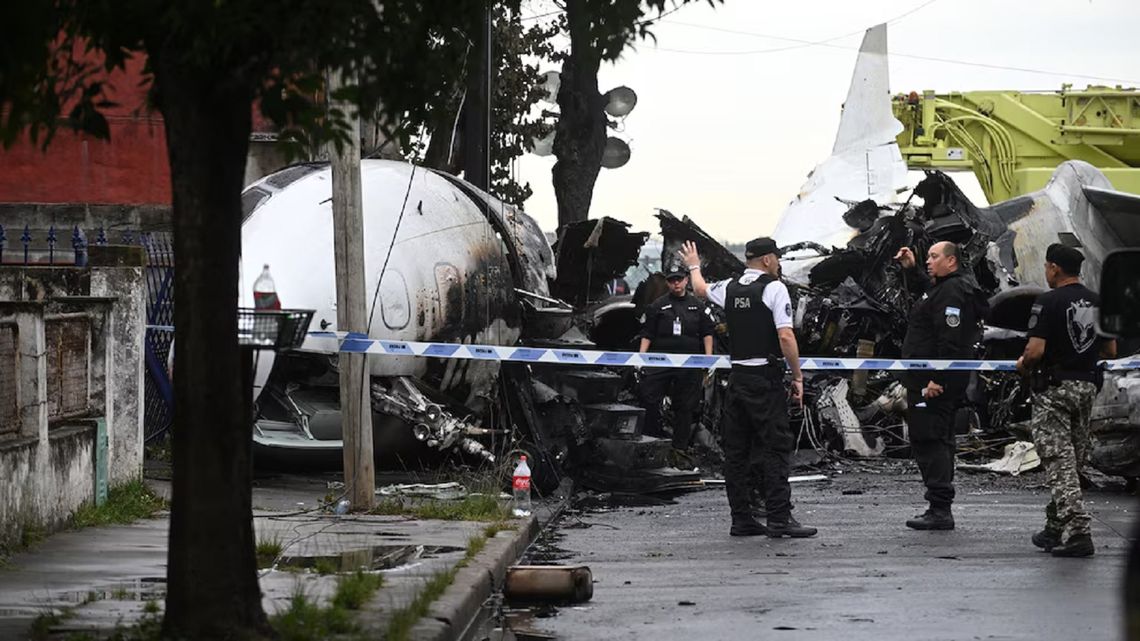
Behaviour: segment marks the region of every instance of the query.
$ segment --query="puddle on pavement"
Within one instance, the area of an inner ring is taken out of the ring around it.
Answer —
[[[389,570],[408,564],[415,560],[435,558],[439,555],[465,551],[462,547],[448,546],[386,545],[345,551],[335,555],[311,556],[284,556],[277,563],[278,569],[304,569],[311,570],[324,574],[333,574],[343,572],[351,572],[361,569],[368,571]]]
[[[588,492],[576,496],[573,502],[574,508],[585,512],[592,512],[623,508],[646,507],[656,507],[677,504],[673,497],[677,493],[661,493],[653,495],[616,492],[598,493]]]
[[[491,641],[542,641],[558,639],[553,633],[541,629],[541,620],[558,615],[558,609],[549,605],[526,608],[513,608],[505,607],[501,609],[485,606],[479,615],[482,620],[478,626],[475,638]]]
[[[58,600],[70,604],[83,605],[99,601],[107,601],[111,600],[120,601],[141,602],[164,599],[166,592],[166,579],[162,577],[146,577],[129,581],[116,583],[85,591],[73,591],[63,592],[58,595]]]

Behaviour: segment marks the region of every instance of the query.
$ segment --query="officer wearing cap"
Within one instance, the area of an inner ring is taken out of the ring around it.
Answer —
[[[732,517],[731,536],[743,536],[766,534],[771,537],[809,537],[816,534],[816,528],[802,526],[791,516],[790,461],[794,443],[788,416],[788,394],[783,383],[785,359],[792,374],[792,399],[802,406],[803,382],[787,287],[779,279],[779,251],[773,239],[764,237],[747,242],[746,248],[746,270],[741,277],[707,284],[700,272],[700,259],[694,242],[685,242],[680,253],[689,270],[695,293],[724,308],[728,327],[732,368],[730,375],[723,430],[726,488]],[[754,448],[759,450],[759,460],[763,470],[767,517],[767,527],[757,522],[752,512],[750,485],[750,466]]]
[[[919,530],[952,530],[955,526],[951,507],[955,496],[953,483],[955,460],[954,416],[966,393],[970,374],[965,372],[910,370],[901,379],[907,391],[908,409],[907,420],[912,451],[926,488],[927,511],[905,522],[908,527]],[[987,304],[983,292],[960,268],[960,251],[956,243],[940,242],[930,246],[925,264],[932,281],[919,278],[919,287],[926,287],[925,293],[912,307],[902,348],[903,359],[971,359],[976,356],[975,346],[981,336],[980,322],[987,312]],[[905,269],[913,269],[916,265],[915,255],[910,248],[903,246],[895,257]]]
[[[648,351],[670,353],[712,355],[715,324],[707,307],[686,289],[689,283],[688,272],[681,263],[674,261],[666,267],[665,274],[669,291],[648,305],[642,320],[639,351],[643,353]],[[643,374],[639,389],[645,412],[645,433],[651,436],[664,437],[660,409],[664,398],[669,395],[673,412],[673,432],[672,441],[675,463],[682,459],[691,439],[693,415],[700,397],[703,370],[675,368],[647,368]]]
[[[1110,358],[1115,357],[1115,341],[1097,338],[1094,321],[1100,298],[1080,282],[1079,273],[1084,258],[1077,249],[1054,243],[1046,251],[1045,274],[1050,291],[1039,296],[1032,308],[1028,328],[1029,341],[1016,367],[1025,375],[1035,371],[1033,395],[1031,430],[1037,451],[1045,468],[1052,496],[1046,511],[1046,528],[1032,536],[1032,543],[1057,557],[1093,556],[1089,513],[1084,507],[1078,472],[1088,461],[1090,449],[1089,420],[1101,373],[1097,364],[1098,354]]]

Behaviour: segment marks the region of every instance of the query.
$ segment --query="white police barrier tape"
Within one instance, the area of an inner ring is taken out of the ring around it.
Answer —
[[[300,350],[326,353],[345,352],[404,356],[542,363],[613,366],[620,367],[664,367],[706,369],[731,367],[730,358],[724,354],[711,356],[686,354],[646,353],[555,348],[524,347],[376,340],[363,335],[328,332],[310,332]],[[1016,361],[843,358],[801,356],[801,368],[805,370],[905,370],[964,371],[1015,371]],[[1108,370],[1140,369],[1140,358],[1104,362]]]
[[[547,348],[378,340],[356,333],[315,331],[308,334],[299,350],[330,354],[340,352],[378,354],[392,356],[444,358],[620,367],[665,367],[702,369],[727,368],[732,365],[727,355],[698,355]],[[886,370],[895,371],[918,370],[945,371],[1015,371],[1015,360],[960,360],[801,357],[801,370]],[[1108,371],[1140,369],[1140,356],[1101,362]],[[170,326],[147,326],[155,331],[173,331]]]

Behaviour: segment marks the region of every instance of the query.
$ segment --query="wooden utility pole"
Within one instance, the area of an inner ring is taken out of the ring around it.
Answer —
[[[330,143],[329,151],[332,173],[332,199],[338,330],[366,334],[368,330],[366,305],[362,197],[360,165],[361,152],[359,112],[354,105],[332,100],[331,95],[337,88],[349,84],[339,71],[330,73],[329,92],[330,108],[337,107],[349,115],[349,141],[338,148]],[[375,481],[370,394],[370,372],[367,354],[343,353],[338,354],[345,490],[353,511],[371,509],[374,504]]]

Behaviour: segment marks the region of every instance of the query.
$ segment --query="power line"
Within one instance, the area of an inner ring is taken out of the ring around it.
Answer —
[[[526,22],[524,21],[536,20],[560,14],[565,12],[564,9],[531,16],[528,16],[520,18],[520,21]]]
[[[685,4],[680,4],[669,10],[663,12],[657,16],[642,20],[635,23],[637,25],[657,22],[681,9]],[[521,17],[519,21],[526,21],[535,20],[565,13],[565,9],[557,10],[532,16]],[[928,4],[938,0],[928,0]]]
[[[854,46],[830,44],[835,41],[864,33],[863,29],[820,40],[809,40],[675,21],[667,21],[670,24],[711,31],[798,43],[792,45],[753,50],[731,51],[686,50],[661,47],[650,47],[645,50],[694,55],[726,55],[731,56],[767,54],[815,46],[846,50],[859,50]],[[1129,84],[1140,84],[1137,80],[1065,72],[985,63],[938,57],[894,52],[889,51],[888,56],[999,70],[1015,71],[1025,73],[1114,82]],[[921,5],[888,21],[889,24],[895,23],[938,0],[929,0]]]
[[[752,32],[736,30],[671,20],[667,23],[694,28],[771,39],[792,41],[800,43],[795,45],[744,52],[715,52],[685,51],[661,48],[665,51],[715,55],[750,55],[783,51],[811,46],[817,46],[864,33],[867,29],[861,29],[816,41],[801,40]],[[886,21],[885,24],[895,24],[939,0],[927,0],[921,4]]]
[[[1094,75],[993,64],[930,56],[893,52],[888,52],[888,57],[906,58],[990,69],[1092,80],[1107,81],[1128,84],[1140,84],[1137,80]],[[815,46],[837,49],[858,51],[859,47],[829,44],[833,41],[854,35],[848,34],[818,41],[810,41],[763,34],[734,31],[738,33],[773,39],[801,43],[789,46],[747,51],[716,51],[680,50],[661,47],[651,47],[644,50],[699,55],[756,55],[806,47]],[[719,31],[728,31],[718,28],[707,28]]]

